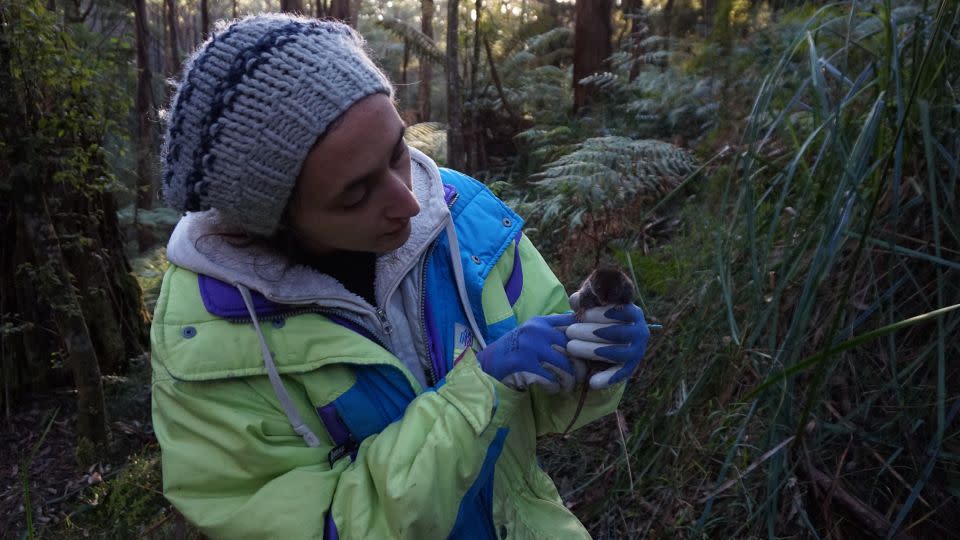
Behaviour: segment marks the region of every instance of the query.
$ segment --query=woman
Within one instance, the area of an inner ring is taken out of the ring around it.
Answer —
[[[564,327],[574,322],[564,290],[521,230],[522,220],[477,181],[438,166],[403,142],[404,126],[393,106],[391,84],[364,53],[362,39],[345,24],[263,14],[232,23],[211,37],[190,59],[169,112],[163,151],[164,198],[185,213],[168,242],[169,271],[165,276],[152,327],[154,428],[161,446],[165,496],[208,536],[230,538],[500,538],[589,537],[588,533],[562,503],[552,482],[536,465],[536,436],[563,430],[577,405],[577,371],[563,353]],[[608,384],[593,384],[579,424],[613,411],[623,391],[622,383],[642,357],[648,330],[637,307],[610,312],[618,324],[607,326],[612,362],[622,365]]]

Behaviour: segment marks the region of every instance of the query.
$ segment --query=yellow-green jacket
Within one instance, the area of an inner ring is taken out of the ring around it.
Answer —
[[[173,264],[164,279],[152,329],[154,427],[161,446],[165,496],[208,536],[216,538],[586,538],[590,535],[562,503],[554,485],[536,463],[536,436],[563,430],[574,414],[578,393],[516,392],[481,371],[474,352],[532,316],[568,311],[567,295],[532,244],[519,232],[523,221],[479,183],[454,171],[440,170],[428,158],[414,151],[414,190],[422,206],[409,241],[399,251],[377,258],[376,307],[348,292],[331,278],[304,267],[288,267],[266,248],[223,240],[224,227],[214,211],[185,216],[170,240],[168,255]],[[579,421],[580,425],[613,411],[624,389],[622,385],[590,394]]]

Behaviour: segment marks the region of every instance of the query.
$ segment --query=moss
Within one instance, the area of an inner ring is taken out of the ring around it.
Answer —
[[[96,462],[98,458],[97,446],[89,439],[85,437],[80,437],[77,442],[74,453],[77,464],[79,468],[83,469],[88,467]]]

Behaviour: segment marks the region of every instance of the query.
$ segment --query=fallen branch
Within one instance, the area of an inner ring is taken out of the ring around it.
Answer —
[[[831,477],[825,473],[809,465],[805,465],[804,469],[808,476],[823,490],[831,493],[831,498],[839,503],[854,517],[874,535],[886,538],[891,528],[890,522],[879,512],[866,504],[858,498],[848,492]],[[902,533],[894,537],[899,540],[909,540],[913,537]]]

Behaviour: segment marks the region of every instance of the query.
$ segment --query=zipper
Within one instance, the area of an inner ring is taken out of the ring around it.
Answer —
[[[378,319],[385,334],[389,337],[392,332],[393,328],[387,317],[386,311],[382,308],[378,306],[375,310],[376,315]]]
[[[435,249],[438,240],[435,239],[431,244],[423,260],[420,279],[420,326],[422,338],[425,347],[426,355],[426,364],[428,380],[428,386],[434,386],[438,379],[438,374],[434,366],[434,362],[425,320],[426,296],[426,276],[429,262]],[[459,197],[459,193],[456,191],[447,204],[448,210],[455,204]],[[444,361],[444,359],[435,359],[438,361]],[[450,218],[452,221],[452,214]]]
[[[431,245],[423,262],[420,279],[420,327],[422,334],[423,342],[425,346],[427,360],[426,365],[428,369],[427,375],[429,376],[428,385],[432,387],[436,384],[438,376],[434,367],[434,360],[432,357],[432,349],[427,331],[425,318],[426,298],[425,288],[426,282],[426,275],[429,261],[436,245],[436,239]]]

